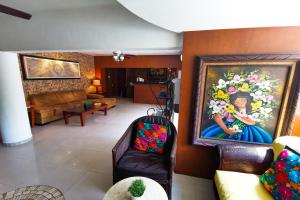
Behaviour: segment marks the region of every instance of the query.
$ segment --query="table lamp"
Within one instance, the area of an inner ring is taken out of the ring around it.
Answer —
[[[101,81],[96,79],[97,80],[93,80],[92,83],[96,88],[96,93],[100,93],[101,91],[100,92]]]

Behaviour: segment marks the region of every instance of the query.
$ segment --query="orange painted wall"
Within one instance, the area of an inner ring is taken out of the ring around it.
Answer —
[[[294,123],[294,127],[292,133],[294,136],[300,136],[300,102],[299,100],[297,106],[296,110],[296,114]]]
[[[191,119],[190,112],[191,114],[192,88],[192,81],[194,70],[194,60],[196,56],[203,55],[215,55],[238,54],[258,54],[287,53],[300,53],[300,27],[283,27],[279,28],[263,28],[241,29],[185,32],[184,35],[183,54],[182,73],[181,94],[180,105],[179,128],[178,138],[177,159],[176,172],[206,178],[212,178],[215,170],[214,152],[212,148],[191,145],[191,134],[190,125]],[[300,117],[296,120],[296,124],[300,123]]]
[[[293,130],[293,135],[295,136],[299,136],[300,138],[300,117],[298,114],[295,119],[295,122]]]
[[[98,74],[99,76],[100,69],[107,68],[176,68],[180,69],[181,67],[180,55],[151,55],[149,56],[137,56],[126,59],[122,62],[117,62],[113,60],[112,56],[96,56],[95,58],[96,78]]]

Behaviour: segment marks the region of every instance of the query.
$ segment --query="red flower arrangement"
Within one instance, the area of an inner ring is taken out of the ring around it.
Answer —
[[[149,145],[149,147],[153,148],[157,147],[157,143],[155,142],[151,142]]]
[[[145,136],[149,137],[151,134],[149,130],[145,130],[144,132]]]
[[[286,163],[283,161],[279,161],[275,163],[275,168],[280,171],[283,171],[286,167]]]
[[[140,123],[142,122],[138,123],[138,130],[142,130],[144,127],[144,123]]]
[[[279,185],[278,192],[280,193],[281,197],[285,199],[292,198],[293,196],[293,194],[291,190],[287,187],[283,185],[281,185],[280,187]]]
[[[288,180],[288,176],[286,172],[278,172],[275,177],[277,182],[282,183],[286,183]]]

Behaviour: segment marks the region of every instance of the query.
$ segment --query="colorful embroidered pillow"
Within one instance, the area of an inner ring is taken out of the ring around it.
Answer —
[[[167,129],[166,127],[162,125],[139,122],[137,126],[137,133],[136,138],[134,144],[134,148],[141,151],[154,152],[154,153],[163,154],[164,150],[164,146],[166,142],[167,138]]]
[[[284,150],[282,150],[278,157],[272,164],[270,168],[262,175],[261,175],[260,179],[266,189],[273,195],[274,199],[279,200],[300,200],[300,155],[296,152],[290,148],[286,146]]]

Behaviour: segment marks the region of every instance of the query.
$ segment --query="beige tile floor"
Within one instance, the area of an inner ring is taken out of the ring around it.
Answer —
[[[107,117],[100,113],[88,117],[85,128],[80,126],[79,118],[75,117],[71,118],[68,126],[61,120],[42,126],[37,126],[32,130],[33,134],[33,141],[26,144],[15,147],[6,147],[0,146],[0,192],[5,192],[22,186],[38,184],[50,185],[59,188],[64,194],[67,200],[100,200],[112,184],[112,165],[111,150],[112,148],[133,120],[145,114],[150,105],[140,104],[134,104],[130,101],[125,99],[120,99],[118,106],[108,111]],[[212,183],[210,180],[202,179],[178,174],[174,174],[173,189],[173,200],[206,200],[215,199],[213,194]]]

